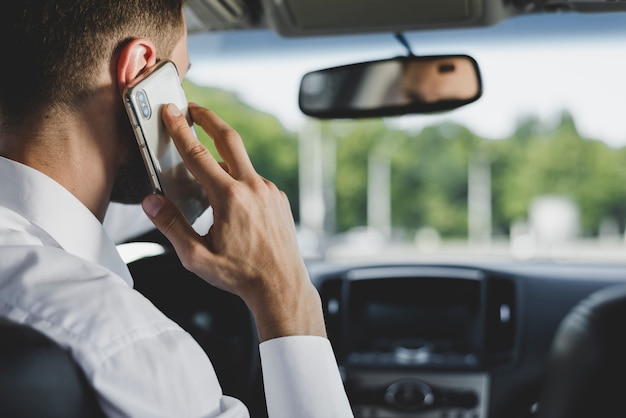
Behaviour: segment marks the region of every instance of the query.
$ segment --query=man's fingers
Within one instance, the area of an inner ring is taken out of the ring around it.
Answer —
[[[186,220],[182,214],[169,199],[162,195],[157,194],[153,194],[145,197],[142,202],[143,209],[146,214],[154,224],[166,237],[171,242],[183,265],[189,270],[194,270],[194,264],[191,257],[197,252],[193,251],[199,246],[204,247],[201,238]],[[205,256],[210,254],[207,249]]]
[[[223,192],[223,187],[227,185],[232,181],[232,177],[229,176],[206,148],[200,143],[189,125],[187,120],[181,113],[176,106],[172,104],[168,104],[165,108],[162,115],[164,123],[167,129],[184,161],[185,165],[191,172],[205,189],[208,195],[210,201],[212,201]]]
[[[236,179],[241,180],[246,176],[255,172],[240,135],[212,111],[194,104],[190,103],[189,108],[192,118],[196,124],[200,125],[214,141],[217,150],[220,155],[228,166],[230,174]]]

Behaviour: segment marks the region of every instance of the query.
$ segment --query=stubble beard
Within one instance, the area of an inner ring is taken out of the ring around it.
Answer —
[[[139,204],[145,196],[152,193],[153,191],[145,165],[138,146],[126,115],[124,115],[126,119],[127,127],[121,134],[123,138],[127,138],[129,145],[129,151],[126,161],[120,167],[116,176],[111,193],[110,201],[125,204]]]

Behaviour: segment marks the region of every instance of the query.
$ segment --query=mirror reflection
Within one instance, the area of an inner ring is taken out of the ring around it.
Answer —
[[[362,63],[316,71],[305,75],[301,83],[300,100],[300,107],[305,114],[320,117],[363,117],[397,115],[411,113],[425,113],[449,110],[474,101],[481,96],[481,83],[477,63],[469,56],[437,56],[435,57],[404,57],[388,60]]]

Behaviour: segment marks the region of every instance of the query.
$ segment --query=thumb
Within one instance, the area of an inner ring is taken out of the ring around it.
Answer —
[[[166,237],[171,243],[178,254],[185,253],[187,248],[193,243],[197,241],[200,237],[187,221],[178,208],[168,199],[164,195],[156,194],[152,194],[145,197],[142,202],[142,207],[145,213],[154,224]]]

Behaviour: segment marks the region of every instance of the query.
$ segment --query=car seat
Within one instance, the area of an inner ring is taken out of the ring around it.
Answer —
[[[600,417],[605,418],[626,417],[626,403],[623,397],[624,379],[626,375],[626,340],[623,333],[626,328],[626,285],[621,284],[606,287],[591,294],[576,305],[561,322],[553,341],[547,365],[547,372],[538,409],[538,418],[581,418]]]
[[[96,399],[95,393],[82,372],[69,353],[52,340],[35,329],[0,318],[0,416],[16,418],[36,418],[40,417],[55,418],[104,417]]]

